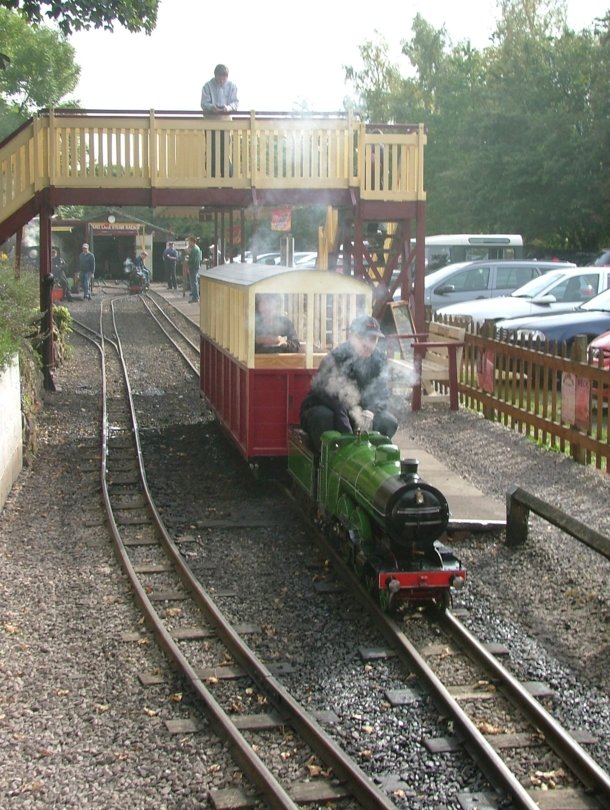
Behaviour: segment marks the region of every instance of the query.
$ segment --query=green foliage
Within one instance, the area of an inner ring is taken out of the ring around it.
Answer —
[[[564,0],[500,0],[501,18],[488,48],[476,50],[467,42],[449,44],[444,28],[437,31],[418,15],[413,20],[412,37],[402,44],[411,65],[410,77],[400,78],[396,66],[389,64],[386,44],[360,46],[364,69],[346,68],[346,78],[354,84],[367,119],[374,121],[424,123],[429,133],[425,157],[425,185],[427,192],[427,232],[521,232],[528,243],[535,240],[555,249],[593,250],[610,241],[610,197],[607,192],[610,154],[610,12],[589,30],[576,33],[566,28]]]
[[[3,33],[1,49],[9,61],[0,72],[0,139],[13,131],[39,108],[65,105],[65,98],[77,85],[80,69],[75,62],[75,50],[59,32],[47,28],[30,26],[19,14],[5,10],[0,0],[0,29]]]
[[[73,321],[70,310],[66,306],[60,305],[55,305],[53,309],[53,317],[54,323],[60,335],[64,337],[71,333]]]
[[[360,72],[349,66],[344,66],[346,80],[352,82],[362,102],[369,120],[376,122],[404,122],[404,105],[401,103],[404,91],[404,83],[396,66],[388,62],[388,45],[381,36],[377,42],[367,41],[360,48],[364,68]]]
[[[54,332],[53,336],[54,342],[55,359],[56,363],[61,363],[70,357],[72,348],[68,342],[68,337],[72,331],[72,325],[73,321],[72,316],[68,308],[62,305],[55,305],[53,308],[53,322]]]
[[[12,355],[16,353],[28,357],[32,355],[31,337],[36,328],[37,312],[37,304],[39,292],[38,278],[34,273],[24,272],[19,277],[15,276],[14,268],[5,261],[0,261],[0,370],[5,368]]]
[[[56,24],[64,35],[84,29],[101,28],[112,31],[116,22],[131,32],[143,31],[150,34],[155,28],[158,8],[158,0],[85,0],[13,0],[0,0],[0,7],[18,11],[27,22],[37,24],[47,22]]]

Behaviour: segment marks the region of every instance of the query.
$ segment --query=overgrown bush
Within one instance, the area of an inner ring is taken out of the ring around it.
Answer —
[[[54,335],[55,361],[58,365],[70,357],[70,346],[67,339],[72,330],[72,316],[68,308],[62,305],[55,305],[53,310]]]
[[[25,357],[33,356],[31,337],[36,328],[39,287],[38,278],[36,274],[26,271],[16,277],[14,268],[7,261],[0,261],[0,371],[4,370],[15,353]]]
[[[41,359],[33,344],[33,338],[38,331],[40,314],[38,310],[39,292],[38,274],[25,270],[16,278],[14,267],[5,261],[0,261],[0,373],[4,370],[15,354],[19,355],[21,382],[22,423],[23,427],[23,456],[25,464],[30,464],[36,449],[36,415],[40,408],[41,400]]]

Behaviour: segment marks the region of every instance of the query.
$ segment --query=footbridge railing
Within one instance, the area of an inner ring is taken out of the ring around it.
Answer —
[[[0,222],[5,220],[44,188],[67,189],[180,189],[213,188],[248,189],[337,189],[352,190],[366,200],[425,201],[423,182],[423,152],[427,137],[422,124],[372,127],[353,117],[326,114],[296,115],[273,113],[237,113],[225,118],[203,118],[201,113],[185,112],[91,111],[75,109],[43,110],[0,145]]]

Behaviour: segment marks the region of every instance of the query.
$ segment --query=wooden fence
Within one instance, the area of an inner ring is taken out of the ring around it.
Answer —
[[[520,344],[501,341],[481,333],[475,333],[472,325],[454,320],[448,322],[466,325],[465,343],[458,385],[460,404],[521,433],[542,446],[569,454],[577,461],[610,472],[610,444],[608,436],[608,399],[610,388],[610,372],[587,355],[587,339],[583,336],[578,336],[570,351],[563,345],[556,351],[543,343]]]

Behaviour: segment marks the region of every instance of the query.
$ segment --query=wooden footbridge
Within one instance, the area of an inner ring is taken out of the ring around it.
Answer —
[[[319,235],[318,266],[327,270],[340,245],[352,264],[351,272],[369,280],[377,289],[377,308],[382,308],[400,283],[408,290],[414,282],[414,318],[418,332],[423,330],[423,297],[425,210],[423,171],[426,136],[424,125],[368,125],[351,115],[236,112],[229,118],[203,118],[200,112],[120,111],[54,109],[41,111],[0,144],[0,243],[18,232],[35,216],[40,216],[40,279],[50,273],[51,218],[58,205],[139,206],[196,210],[219,218],[242,216],[249,207],[327,205],[328,215]],[[367,225],[384,222],[383,244],[374,248],[367,241]]]

